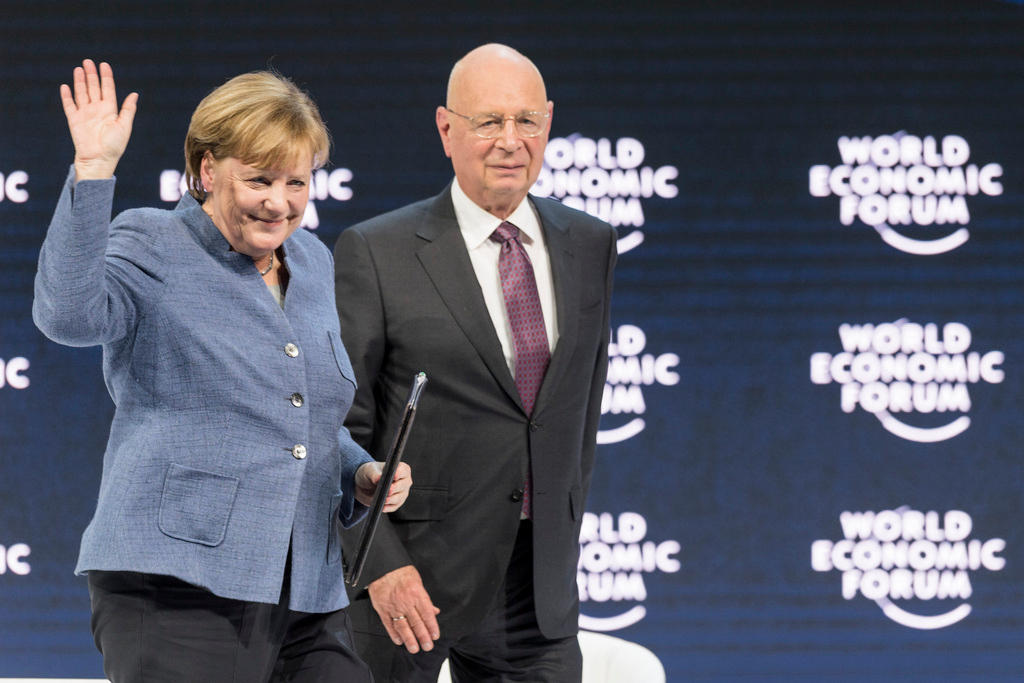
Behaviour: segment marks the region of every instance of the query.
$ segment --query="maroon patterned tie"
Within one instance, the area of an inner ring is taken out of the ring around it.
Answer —
[[[519,228],[508,222],[502,222],[489,238],[500,243],[499,270],[507,315],[514,338],[515,358],[515,383],[527,415],[531,415],[550,357],[549,347],[542,309],[532,266],[519,237]],[[523,496],[523,511],[527,518],[531,516],[530,494],[532,471],[528,475]]]

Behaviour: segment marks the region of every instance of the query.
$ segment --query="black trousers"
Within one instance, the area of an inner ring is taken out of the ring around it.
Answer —
[[[545,638],[537,625],[534,606],[532,572],[532,521],[522,521],[503,588],[479,628],[471,634],[457,639],[446,639],[443,631],[433,650],[412,655],[402,646],[395,646],[389,638],[355,631],[357,649],[370,665],[377,683],[435,683],[444,661],[448,657],[453,683],[500,683],[511,682],[550,683],[579,683],[582,676],[582,656],[576,637],[553,640]]]
[[[90,571],[88,577],[92,611],[92,633],[103,658],[105,674],[112,683],[223,683],[299,682],[372,683],[368,666],[355,654],[348,615],[344,610],[321,614],[295,612],[288,609],[287,573],[280,603],[274,605],[226,599],[172,577],[131,572]]]

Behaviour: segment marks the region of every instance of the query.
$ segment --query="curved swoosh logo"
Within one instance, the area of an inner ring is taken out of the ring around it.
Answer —
[[[645,427],[645,421],[641,418],[635,418],[628,423],[614,429],[606,430],[599,430],[597,434],[597,444],[609,444],[624,441],[640,433]]]
[[[622,629],[630,626],[642,620],[646,615],[646,609],[643,605],[638,605],[624,613],[612,617],[598,618],[580,614],[578,624],[581,629],[604,632]]]
[[[917,615],[906,611],[898,607],[887,598],[882,598],[876,601],[885,615],[893,621],[907,627],[924,630],[933,630],[947,627],[964,619],[970,614],[972,608],[969,604],[965,603],[950,611],[943,614],[927,616]]]
[[[932,443],[949,439],[960,434],[970,427],[970,417],[962,416],[951,422],[940,427],[930,428],[920,428],[907,425],[894,417],[886,409],[874,413],[886,430],[895,435],[907,440],[923,443]]]
[[[633,230],[632,232],[622,237],[617,240],[617,253],[622,254],[630,250],[639,246],[644,240],[644,236],[642,232],[638,230]]]
[[[884,242],[897,249],[904,252],[917,255],[933,255],[951,251],[961,246],[968,241],[970,235],[966,228],[960,228],[951,234],[939,239],[927,241],[911,239],[901,234],[896,230],[885,223],[880,223],[874,227]]]

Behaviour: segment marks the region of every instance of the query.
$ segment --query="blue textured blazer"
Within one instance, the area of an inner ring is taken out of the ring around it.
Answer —
[[[338,531],[359,519],[366,509],[353,500],[354,472],[371,458],[341,426],[355,394],[354,374],[340,337],[332,285],[333,265],[329,251],[314,235],[299,229],[282,245],[290,277],[283,310],[275,301],[249,257],[235,253],[199,204],[186,194],[174,210],[142,209],[126,211],[110,222],[114,180],[73,182],[73,171],[64,188],[40,254],[33,309],[36,326],[53,341],[74,346],[102,344],[105,381],[116,408],[106,450],[97,508],[83,536],[76,572],[122,570],[171,575],[227,598],[268,603],[279,601],[288,550],[292,548],[290,609],[309,612],[331,611],[346,606]]]

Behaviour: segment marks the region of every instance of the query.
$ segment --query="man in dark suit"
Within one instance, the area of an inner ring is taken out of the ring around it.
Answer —
[[[382,522],[362,576],[365,586],[350,590],[357,646],[379,681],[433,681],[448,656],[454,681],[579,681],[582,663],[576,636],[579,604],[576,581],[578,536],[590,479],[607,362],[610,292],[616,252],[615,231],[605,223],[554,201],[526,197],[542,167],[553,108],[538,70],[526,57],[506,46],[487,44],[468,53],[451,70],[446,105],[436,110],[436,123],[446,155],[452,159],[456,179],[440,194],[344,230],[335,248],[337,300],[344,342],[352,359],[359,387],[347,424],[356,440],[373,453],[385,452],[401,417],[412,377],[423,370],[430,380],[404,454],[418,476],[405,506]],[[355,533],[346,537],[346,556],[352,557]]]

